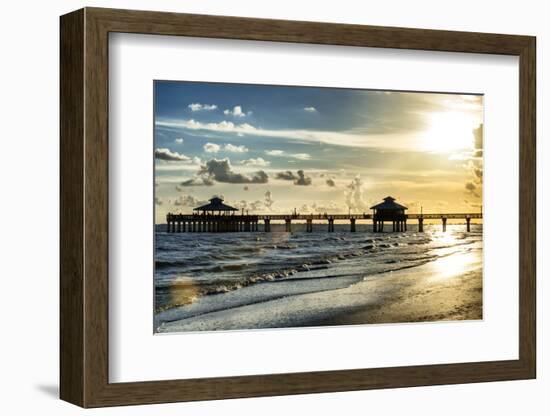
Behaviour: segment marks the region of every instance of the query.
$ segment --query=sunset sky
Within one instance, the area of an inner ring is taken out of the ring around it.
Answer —
[[[368,212],[370,207],[389,194],[409,208],[409,213],[425,212],[479,212],[481,208],[482,168],[483,96],[469,95],[233,84],[156,81],[155,86],[155,193],[156,223],[164,223],[166,212],[188,213],[215,195],[223,196],[227,204],[256,213],[290,213],[295,207],[299,213]]]

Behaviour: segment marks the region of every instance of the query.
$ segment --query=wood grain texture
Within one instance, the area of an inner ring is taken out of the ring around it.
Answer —
[[[83,183],[84,161],[83,153],[84,123],[83,105],[84,81],[83,75],[84,63],[84,11],[78,11],[61,19],[60,26],[60,150],[60,317],[60,398],[84,406],[83,380],[85,369],[82,352],[84,344],[84,320],[83,307],[84,303],[83,272],[84,238],[83,219],[84,215],[83,206],[84,188]]]
[[[84,407],[90,407],[327,392],[534,378],[536,373],[535,298],[536,199],[535,188],[535,41],[534,37],[304,22],[89,8],[61,17],[61,398]],[[356,46],[515,55],[520,56],[520,188],[522,203],[520,210],[520,339],[519,360],[351,370],[127,383],[109,383],[108,377],[108,40],[108,32],[115,32]]]

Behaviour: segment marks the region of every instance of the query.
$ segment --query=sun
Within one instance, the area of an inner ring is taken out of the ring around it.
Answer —
[[[450,153],[473,149],[473,130],[475,126],[474,120],[467,114],[456,112],[448,111],[446,112],[435,113],[428,115],[428,121],[429,127],[422,136],[422,143],[425,151],[437,153]]]

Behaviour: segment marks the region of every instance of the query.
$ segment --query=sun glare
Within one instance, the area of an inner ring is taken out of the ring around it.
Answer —
[[[423,136],[423,141],[426,151],[440,153],[450,153],[463,150],[472,149],[473,145],[473,134],[474,124],[472,118],[465,114],[456,112],[443,112],[429,115],[429,128]]]

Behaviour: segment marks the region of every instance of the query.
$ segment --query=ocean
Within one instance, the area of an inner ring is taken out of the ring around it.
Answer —
[[[272,224],[272,233],[252,232],[230,233],[167,233],[159,225],[155,234],[155,271],[154,278],[155,304],[154,331],[159,332],[273,328],[316,325],[336,315],[340,316],[358,305],[364,296],[358,294],[362,283],[378,279],[381,285],[387,277],[400,270],[404,276],[423,265],[445,261],[460,270],[463,255],[476,256],[476,270],[481,274],[482,243],[483,236],[482,225],[473,224],[469,234],[465,225],[447,225],[447,232],[442,232],[440,224],[425,225],[423,233],[418,232],[415,224],[409,225],[406,233],[372,233],[370,224],[358,224],[356,233],[349,232],[349,224],[335,224],[335,232],[328,233],[326,224],[314,224],[313,232],[305,233],[305,224],[293,224],[293,233],[283,232],[284,225]],[[352,290],[358,287],[357,296],[335,296],[343,289]],[[449,262],[454,257],[457,261]]]

